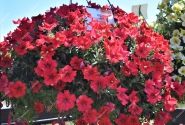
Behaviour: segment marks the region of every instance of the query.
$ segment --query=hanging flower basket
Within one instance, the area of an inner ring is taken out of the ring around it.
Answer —
[[[1,73],[0,78],[0,84],[1,100],[10,100],[13,110],[10,115],[13,122],[15,120],[31,121],[43,112],[53,113],[62,118],[70,116],[70,120],[75,122],[78,125],[106,125],[139,125],[142,123],[147,123],[154,118],[154,124],[159,125],[165,124],[171,119],[170,112],[175,110],[178,98],[184,93],[185,84],[179,84],[173,80],[169,75],[172,71],[171,62],[171,53],[168,42],[160,35],[147,26],[147,24],[132,13],[128,14],[119,8],[112,8],[114,19],[114,23],[109,23],[106,16],[101,17],[101,21],[94,18],[87,11],[86,7],[75,4],[65,5],[56,8],[52,8],[43,15],[39,15],[31,18],[25,18],[13,22],[19,26],[12,32],[11,31],[0,45],[0,69]],[[106,6],[103,7],[90,3],[91,7],[105,11],[111,9]]]

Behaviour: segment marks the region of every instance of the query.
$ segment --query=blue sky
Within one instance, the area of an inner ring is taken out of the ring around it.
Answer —
[[[16,24],[15,26],[12,22],[12,20],[14,20],[25,17],[29,17],[37,15],[40,13],[43,13],[51,7],[59,6],[63,4],[69,4],[69,1],[71,0],[1,0],[0,7],[0,40],[2,40],[5,35],[10,31],[11,31],[16,28]],[[155,16],[158,12],[157,8],[158,2],[159,4],[161,0],[110,0],[113,5],[118,6],[127,12],[131,12],[131,9],[132,5],[144,4],[147,3],[148,5],[148,22],[154,21],[156,18],[156,16]],[[92,0],[90,1],[95,2],[102,5],[108,4],[107,0]],[[86,0],[73,0],[73,3],[79,2],[78,3],[83,5],[87,5]]]

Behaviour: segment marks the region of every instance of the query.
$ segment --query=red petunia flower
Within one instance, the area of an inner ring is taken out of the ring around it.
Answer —
[[[139,23],[139,19],[137,15],[136,15],[132,12],[133,13],[129,13],[128,16],[130,22],[133,23]]]
[[[131,76],[131,72],[129,68],[127,66],[123,66],[122,69],[122,73],[126,76],[128,77]]]
[[[37,67],[34,68],[34,72],[39,76],[42,76],[43,78],[44,74],[44,70],[37,66]]]
[[[107,104],[103,106],[98,109],[99,116],[101,116],[101,117],[105,116],[109,117],[111,112],[115,110],[115,104],[111,103],[107,103]]]
[[[127,52],[127,47],[125,46],[123,46],[123,44],[122,40],[118,39],[116,39],[113,37],[112,36],[110,41],[108,40],[104,42],[105,51],[106,53],[106,57],[110,62],[114,63],[118,63],[120,61],[127,62],[129,54],[128,50]]]
[[[86,32],[86,36],[76,37],[72,40],[74,40],[74,43],[73,44],[79,48],[83,49],[81,50],[86,50],[90,48],[92,46],[93,42],[90,38],[92,37],[90,36],[88,36]]]
[[[83,119],[82,118],[78,119],[75,123],[75,125],[87,125],[88,123]]]
[[[55,86],[54,84],[54,88],[58,90],[59,91],[65,90],[64,89],[66,85],[66,83],[60,80],[59,80]]]
[[[175,109],[177,105],[177,100],[174,98],[170,96],[172,95],[167,95],[164,100],[164,107],[166,111],[170,111],[170,112],[175,110]]]
[[[174,82],[174,88],[173,88],[175,92],[176,92],[179,97],[183,96],[185,93],[185,86],[183,85],[184,83],[181,84],[177,82]]]
[[[29,50],[35,49],[34,48],[34,46],[29,42],[31,41],[24,41],[20,43],[19,44],[19,45],[15,47],[15,51],[18,55],[22,55],[21,56],[26,54],[28,51]]]
[[[50,58],[52,57],[50,56],[54,56],[55,52],[54,50],[56,46],[52,45],[54,44],[48,43],[47,45],[43,45],[41,46],[41,50],[40,54],[42,57],[47,58],[49,54]]]
[[[67,90],[65,90],[64,93],[58,93],[56,101],[56,106],[59,112],[66,111],[67,111],[73,108],[75,104],[76,98],[74,94],[69,94],[71,93]]]
[[[172,119],[171,115],[167,112],[160,111],[158,114],[157,112],[157,114],[154,121],[154,125],[165,125]]]
[[[64,44],[67,39],[66,36],[63,31],[61,32],[56,32],[55,36],[55,40],[58,42],[60,42],[60,45]]]
[[[84,79],[88,80],[92,80],[96,79],[96,76],[97,78],[100,74],[97,67],[94,67],[90,65],[89,65],[83,69],[83,71]]]
[[[6,68],[11,66],[12,64],[12,58],[9,56],[5,56],[7,55],[3,56],[1,54],[0,61],[0,66]]]
[[[151,50],[152,49],[148,46],[146,46],[148,45],[144,43],[140,43],[135,52],[136,54],[137,55],[142,58],[146,58],[149,54]]]
[[[8,87],[8,83],[9,83],[7,76],[4,74],[0,74],[0,92],[4,92],[7,87]]]
[[[112,89],[116,89],[118,85],[120,82],[120,80],[115,77],[114,73],[111,73],[111,74],[105,77],[107,81],[107,86]]]
[[[131,114],[132,115],[140,115],[142,112],[144,110],[135,103],[131,103],[129,106],[128,110]]]
[[[122,105],[125,106],[128,102],[129,97],[128,97],[126,93],[127,89],[122,87],[123,88],[120,87],[118,88],[117,89],[117,95],[116,95],[119,100],[120,100]]]
[[[150,61],[141,61],[139,65],[139,67],[142,73],[145,74],[150,74],[148,73],[152,72],[153,69],[152,64]]]
[[[32,82],[31,83],[31,89],[33,93],[39,93],[40,89],[42,88],[42,84],[38,81],[34,81]]]
[[[42,59],[41,58],[38,62],[37,68],[36,66],[35,72],[36,72],[38,76],[44,76],[45,74],[49,74],[54,71],[55,71],[57,66],[57,62],[56,61],[52,59],[53,58],[49,56],[49,57],[46,58],[46,57]]]
[[[137,116],[130,115],[129,117],[128,115],[127,124],[128,125],[141,125],[141,123],[139,121],[139,117]]]
[[[11,97],[15,98],[19,98],[23,97],[26,93],[26,87],[25,83],[24,83],[20,81],[16,81],[15,83],[9,85],[9,93]]]
[[[127,63],[126,61],[126,66],[132,75],[135,76],[138,74],[138,67],[135,62],[128,61]]]
[[[39,101],[35,101],[37,102],[34,102],[34,110],[39,114],[43,112],[44,112],[44,107],[45,107],[43,103]]]
[[[124,114],[120,114],[119,116],[115,121],[116,124],[119,125],[127,125],[127,122],[128,116],[127,116]]]
[[[101,76],[98,77],[93,79],[95,80],[91,81],[90,86],[92,90],[96,93],[98,93],[102,90],[104,90],[107,86],[107,79],[105,77]]]
[[[70,30],[66,30],[64,31],[63,32],[63,33],[66,37],[66,41],[63,42],[65,43],[63,43],[65,47],[71,47],[73,44],[73,39],[74,35],[72,31]]]
[[[36,40],[36,46],[41,46],[45,44],[46,42],[45,38],[43,36],[43,39],[41,34],[40,37],[40,38]]]
[[[80,95],[82,96],[79,96],[76,102],[77,104],[78,109],[80,112],[84,112],[91,109],[92,108],[91,104],[92,106],[93,100],[92,99],[85,95]]]
[[[58,73],[56,72],[58,71],[53,71],[44,75],[44,81],[45,85],[49,86],[53,86],[56,85],[59,80],[60,77]]]
[[[100,118],[100,119],[97,123],[97,125],[112,125],[111,121],[110,121],[109,117],[104,117]]]
[[[76,71],[73,70],[71,66],[67,65],[63,68],[62,68],[59,70],[60,80],[64,82],[72,82],[76,76]]]
[[[46,30],[50,31],[55,27],[56,27],[57,24],[55,23],[49,24],[45,22],[44,21],[43,26],[39,26],[39,30],[44,31],[42,30]]]
[[[135,103],[139,102],[139,99],[137,95],[137,92],[133,90],[129,96],[129,100],[131,103]]]
[[[87,111],[83,114],[83,118],[87,123],[92,124],[97,122],[97,118],[98,112],[94,109],[92,109]]]
[[[80,58],[76,56],[75,56],[71,58],[70,65],[71,65],[73,69],[77,70],[81,70],[84,66],[83,59]]]
[[[151,104],[155,104],[156,103],[162,99],[160,90],[155,88],[152,86],[148,87],[146,85],[144,90],[147,94],[147,101],[151,103]]]
[[[51,59],[51,57],[47,58],[45,58],[38,61],[38,64],[36,68],[34,69],[36,74],[39,76],[45,77],[43,76],[46,75],[52,72],[56,71],[57,62],[55,60]]]

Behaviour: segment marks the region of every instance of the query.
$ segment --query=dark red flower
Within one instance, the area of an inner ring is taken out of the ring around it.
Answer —
[[[34,81],[32,82],[31,83],[31,89],[33,93],[39,93],[40,89],[42,88],[42,84],[38,81]]]
[[[42,76],[43,78],[44,74],[44,70],[37,66],[37,67],[34,68],[34,72],[39,76]]]
[[[92,80],[96,79],[96,76],[97,78],[100,74],[97,67],[94,67],[90,65],[89,65],[83,69],[83,71],[84,79],[88,80]]]
[[[8,87],[8,81],[9,83],[7,76],[8,75],[2,74],[0,74],[0,92],[4,92],[7,87]]]
[[[166,95],[165,99],[164,100],[164,107],[166,111],[174,111],[177,105],[177,100],[174,98],[170,96],[172,95]]]
[[[139,44],[139,46],[137,48],[135,53],[137,53],[135,54],[142,58],[146,58],[149,54],[151,50],[150,46],[146,45],[148,44],[143,43]]]
[[[152,104],[154,104],[161,100],[162,96],[161,98],[161,93],[159,89],[154,88],[152,85],[148,84],[147,83],[149,83],[149,82],[147,82],[146,85],[144,90],[147,94],[147,101],[151,103]],[[151,83],[153,82],[150,82],[150,84]]]
[[[144,110],[135,103],[130,102],[132,103],[130,104],[128,110],[131,114],[132,115],[140,115],[142,112]]]
[[[111,121],[110,121],[109,117],[104,117],[100,118],[100,120],[96,123],[99,125],[112,125]]]
[[[58,90],[59,91],[65,90],[64,89],[66,85],[66,83],[60,80],[59,80],[57,84],[53,86],[55,87],[54,88]]]
[[[19,98],[23,97],[26,93],[26,87],[25,83],[24,83],[20,81],[16,81],[15,83],[9,85],[9,92],[11,93],[9,93],[11,97],[15,98]]]
[[[90,48],[91,47],[93,43],[91,39],[90,38],[92,37],[88,36],[87,36],[87,32],[86,35],[86,36],[76,37],[72,40],[74,40],[74,43],[73,44],[79,48],[83,49],[81,50],[86,50]],[[79,27],[79,26],[78,25],[78,27]]]
[[[102,76],[99,76],[95,78],[93,79],[95,80],[91,81],[90,86],[93,91],[97,93],[98,93],[103,90],[107,87],[107,79],[106,78]]]
[[[125,76],[129,77],[127,76],[131,76],[131,72],[129,68],[127,66],[123,66],[122,68],[122,72]]]
[[[39,101],[35,101],[37,102],[34,102],[34,110],[39,114],[43,112],[44,112],[44,107],[45,107],[43,103]]]
[[[62,68],[59,70],[60,80],[64,82],[72,82],[76,76],[76,71],[73,70],[71,66],[67,65],[63,68]]]
[[[44,22],[42,26],[39,26],[39,28],[41,31],[46,30],[50,31],[55,27],[56,27],[57,24],[55,23],[49,24],[45,22]]]
[[[45,85],[49,86],[53,86],[57,84],[60,78],[59,74],[55,71],[52,71],[44,75],[44,81]]]
[[[44,58],[39,60],[38,63],[37,67],[35,68],[35,72],[36,72],[38,76],[42,76],[42,77],[46,74],[51,74],[51,72],[56,71],[57,63],[56,61],[51,58],[53,57],[48,56]]]
[[[109,74],[111,75],[106,76],[107,84],[108,87],[112,89],[116,89],[118,85],[120,82],[120,80],[115,77],[114,73]]]
[[[124,114],[120,114],[119,116],[115,121],[116,125],[128,125],[127,122],[128,118],[129,117]]]
[[[106,57],[110,62],[115,63],[116,63],[120,61],[127,62],[129,54],[129,53],[125,47],[123,47],[122,40],[119,40],[112,37],[111,40],[112,41],[108,41],[104,42],[105,49],[106,55]]]
[[[56,101],[56,106],[59,112],[66,111],[67,111],[73,108],[75,104],[76,98],[74,94],[69,94],[71,93],[67,90],[65,90],[64,93],[58,93]]]
[[[111,112],[115,110],[115,104],[111,103],[107,103],[107,104],[103,106],[98,109],[99,116],[104,117],[109,117],[111,113]]]
[[[150,74],[148,73],[152,72],[153,69],[152,64],[150,61],[141,61],[139,65],[139,67],[142,73],[145,74]]]
[[[75,56],[71,58],[70,65],[71,65],[73,69],[77,70],[81,70],[84,66],[83,59],[80,58],[76,56]]]
[[[140,22],[139,21],[139,20],[138,16],[133,13],[129,13],[128,16],[130,22],[135,24],[136,23]]]
[[[44,38],[41,38],[37,39],[36,42],[36,46],[41,46],[45,44],[46,42],[46,40]],[[43,35],[39,36],[41,37]]]
[[[1,54],[0,59],[0,67],[2,67],[6,68],[11,66],[12,64],[12,58],[9,56],[5,56],[7,55],[3,56]]]
[[[23,56],[21,55],[25,55],[28,51],[29,50],[35,49],[34,48],[34,46],[29,42],[31,41],[24,41],[20,43],[19,44],[19,45],[15,47],[15,50],[17,54]]]
[[[66,30],[64,31],[63,32],[63,33],[66,37],[66,41],[63,41],[65,42],[61,44],[64,44],[65,47],[71,47],[73,44],[73,38],[74,36],[72,31],[70,30]]]
[[[85,95],[81,95],[81,97],[80,95],[76,101],[77,105],[79,111],[84,112],[89,110],[93,107],[91,106],[93,102],[93,100],[92,99]]]
[[[161,112],[157,113],[154,121],[154,125],[165,125],[172,119],[171,115],[167,112],[159,111]]]
[[[119,100],[120,100],[122,105],[125,106],[128,102],[129,97],[128,97],[126,93],[127,89],[122,87],[118,87],[120,88],[117,88],[117,95],[116,95]]]
[[[128,125],[141,125],[141,123],[139,121],[139,117],[137,116],[130,115],[129,117],[128,115],[127,124]]]
[[[183,96],[185,93],[185,86],[184,85],[177,82],[174,82],[174,88],[173,88],[175,92],[176,92],[179,97]]]
[[[135,62],[127,61],[126,64],[126,66],[131,74],[134,76],[137,76],[138,74],[138,66]],[[127,76],[127,75],[126,74],[126,76]]]
[[[86,111],[83,115],[83,119],[88,123],[90,124],[98,122],[97,121],[97,116],[98,114],[96,110],[94,109],[93,109]]]
[[[83,119],[82,118],[78,119],[75,123],[75,125],[87,125],[88,123]]]
[[[137,92],[133,90],[129,96],[129,99],[131,103],[135,103],[139,102],[139,99],[137,95]]]

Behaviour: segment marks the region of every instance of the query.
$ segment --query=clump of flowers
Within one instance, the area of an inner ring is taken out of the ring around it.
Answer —
[[[11,100],[12,108],[15,110],[12,113],[13,119],[28,119],[35,118],[39,114],[46,112],[55,113],[60,117],[76,122],[77,125],[87,124],[112,125],[128,125],[130,124],[137,125],[155,118],[155,124],[162,123],[166,124],[171,119],[170,112],[175,110],[178,98],[185,93],[185,85],[174,81],[169,75],[172,71],[171,60],[171,51],[167,40],[161,35],[155,32],[150,28],[145,23],[132,13],[128,14],[119,8],[113,8],[113,12],[115,20],[114,24],[107,23],[107,21],[97,21],[87,12],[85,7],[74,4],[69,5],[64,5],[57,8],[52,8],[43,15],[39,15],[31,18],[24,18],[13,22],[19,26],[12,32],[11,31],[0,45],[0,69],[1,73],[0,78],[0,93],[1,100]],[[107,6],[101,7],[95,4],[91,4],[92,7],[104,10],[110,9]],[[89,23],[86,18],[92,18]],[[176,93],[175,97],[172,93]]]
[[[156,29],[166,37],[170,42],[170,47],[173,51],[172,57],[173,59],[173,64],[174,70],[172,74],[173,74],[173,79],[178,80],[176,81],[183,82],[185,79],[185,57],[184,53],[185,37],[185,1],[183,0],[174,1],[164,0],[159,6],[160,12],[158,16],[157,24],[157,28]]]

